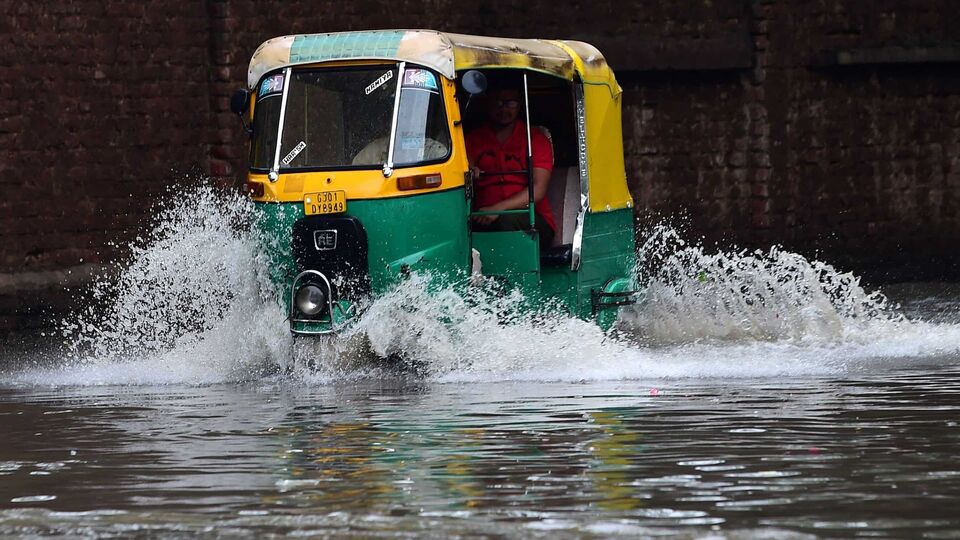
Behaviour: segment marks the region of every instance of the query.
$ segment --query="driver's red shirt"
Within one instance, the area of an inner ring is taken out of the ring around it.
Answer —
[[[517,120],[509,138],[501,144],[491,126],[487,123],[465,135],[465,140],[470,163],[484,172],[522,171],[527,167],[527,147],[525,122]],[[474,179],[474,209],[492,205],[502,201],[521,191],[527,191],[528,181],[526,174],[512,174],[494,175],[482,174],[479,179]],[[533,167],[544,169],[550,173],[553,167],[553,150],[549,139],[538,129],[533,129],[531,135]],[[546,196],[535,205],[535,212],[556,232],[556,224]]]

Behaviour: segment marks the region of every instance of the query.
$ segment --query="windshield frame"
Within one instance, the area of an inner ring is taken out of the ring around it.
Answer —
[[[264,174],[274,173],[281,174],[289,174],[330,171],[345,171],[374,170],[381,171],[385,178],[389,178],[395,170],[442,164],[450,160],[453,153],[454,139],[454,131],[450,123],[445,94],[442,83],[438,93],[443,123],[450,141],[446,154],[439,158],[411,163],[405,163],[398,167],[393,166],[392,160],[399,114],[399,108],[404,70],[413,67],[430,71],[440,82],[443,76],[427,66],[402,62],[393,62],[359,65],[325,67],[321,65],[306,66],[296,69],[289,67],[279,68],[266,72],[262,75],[255,88],[259,89],[265,79],[277,74],[284,74],[284,88],[281,106],[281,114],[274,137],[276,142],[275,154],[280,155],[280,142],[286,113],[287,87],[293,74],[298,72],[313,71],[341,71],[368,70],[374,68],[383,68],[398,69],[398,79],[394,93],[395,106],[392,111],[389,137],[390,143],[388,150],[389,156],[386,162],[378,164],[360,165],[315,166],[291,168],[283,166],[273,159],[267,167],[254,167],[253,138],[256,133],[256,126],[252,126],[250,149],[248,153],[248,169],[251,173]],[[254,100],[259,102],[259,96],[255,96]],[[254,122],[256,119],[256,110],[254,110]]]

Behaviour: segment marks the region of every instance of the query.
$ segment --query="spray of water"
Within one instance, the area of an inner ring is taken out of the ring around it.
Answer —
[[[638,278],[645,291],[642,303],[624,311],[614,332],[604,333],[594,324],[561,314],[549,306],[536,316],[519,315],[520,295],[489,284],[468,288],[431,289],[428,276],[414,275],[372,302],[356,325],[336,340],[293,341],[267,275],[267,263],[248,227],[253,204],[240,196],[202,186],[169,198],[159,210],[153,230],[131,246],[129,259],[93,287],[89,306],[64,321],[63,336],[72,353],[61,368],[20,373],[14,378],[26,384],[113,384],[204,383],[282,377],[314,384],[395,373],[398,366],[434,381],[645,379],[671,377],[764,377],[870,369],[886,359],[956,354],[960,349],[960,326],[907,320],[882,295],[865,291],[854,276],[777,248],[764,252],[707,252],[700,246],[689,246],[672,228],[661,226],[643,234]]]
[[[706,252],[702,246],[687,244],[673,228],[659,223],[639,235],[644,240],[638,251],[638,274],[645,297],[637,309],[625,310],[622,315],[623,326],[639,341],[651,344],[673,344],[699,341],[784,340],[817,343],[872,339],[876,333],[905,325],[905,319],[880,291],[867,292],[861,285],[857,276],[839,271],[825,263],[808,259],[775,246],[766,251]]]
[[[130,255],[109,275],[98,280],[92,287],[86,307],[63,322],[63,333],[72,364],[82,369],[87,380],[113,382],[118,378],[125,382],[166,380],[204,382],[243,377],[275,364],[289,346],[283,323],[284,319],[265,274],[266,266],[247,227],[253,203],[238,194],[223,192],[208,186],[202,186],[169,196],[157,210],[152,230],[130,246]]]

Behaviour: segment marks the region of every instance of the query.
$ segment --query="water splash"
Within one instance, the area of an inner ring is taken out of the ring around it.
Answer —
[[[518,292],[501,290],[492,283],[485,283],[460,292],[450,288],[438,291],[429,291],[427,276],[413,276],[409,281],[375,301],[352,332],[366,337],[372,350],[379,356],[396,356],[414,364],[415,369],[429,378],[441,380],[539,379],[565,372],[575,379],[582,379],[581,367],[604,358],[614,359],[627,349],[608,337],[594,324],[565,315],[550,306],[532,316],[519,308],[524,299]]]
[[[255,240],[246,228],[253,206],[247,197],[202,185],[169,196],[158,208],[151,232],[131,244],[129,257],[118,265],[113,273],[94,282],[86,308],[63,321],[63,334],[72,364],[82,369],[87,380],[107,382],[168,381],[205,382],[240,378],[256,373],[285,355],[288,343],[282,314],[273,296]]]
[[[835,343],[872,337],[885,329],[903,326],[907,321],[880,291],[867,292],[856,275],[839,271],[829,264],[809,259],[775,246],[766,251],[747,251],[707,253],[703,246],[687,244],[673,228],[660,224],[639,235],[644,241],[638,251],[638,273],[645,296],[639,308],[622,311],[622,325],[639,341],[651,344],[669,344],[708,340],[758,340],[763,341],[786,340]]]
[[[927,323],[906,319],[880,293],[866,291],[855,276],[778,248],[762,252],[708,252],[701,246],[687,244],[672,228],[660,226],[644,234],[638,257],[645,301],[624,311],[614,332],[604,333],[594,324],[561,314],[549,306],[536,316],[517,316],[520,295],[491,286],[430,290],[428,276],[414,275],[372,303],[352,329],[335,341],[293,341],[267,275],[268,265],[248,227],[254,206],[244,197],[201,186],[168,198],[158,210],[153,230],[130,247],[130,258],[92,288],[90,306],[64,321],[63,336],[71,352],[59,368],[19,372],[9,379],[24,384],[200,384],[282,377],[317,385],[351,378],[394,376],[398,365],[430,381],[643,379],[681,377],[760,377],[831,373],[873,368],[903,357],[935,357],[960,353],[960,325]]]

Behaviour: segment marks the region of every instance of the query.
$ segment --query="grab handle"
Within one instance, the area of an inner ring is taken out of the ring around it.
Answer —
[[[498,215],[526,214],[528,213],[528,209],[510,209],[512,210],[489,211],[477,211],[470,214],[471,217],[477,216]]]

